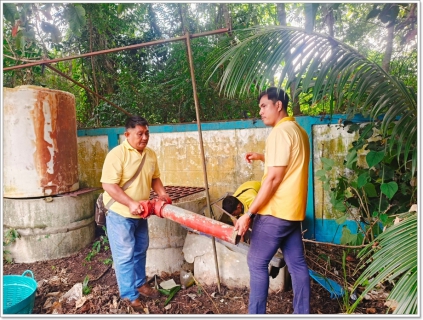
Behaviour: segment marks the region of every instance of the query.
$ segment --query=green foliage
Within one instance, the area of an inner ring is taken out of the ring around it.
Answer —
[[[337,220],[340,225],[344,224],[347,217],[352,218],[357,222],[358,233],[353,235],[347,227],[342,228],[341,244],[359,244],[371,241],[381,232],[381,228],[391,223],[394,215],[407,210],[411,205],[417,201],[415,177],[411,169],[410,161],[406,163],[399,162],[394,154],[389,152],[386,144],[388,139],[381,132],[379,122],[360,125],[352,124],[347,129],[349,133],[358,132],[358,137],[352,144],[344,161],[344,166],[349,169],[338,177],[335,181],[331,181],[330,172],[335,164],[331,159],[321,158],[324,169],[316,171],[316,177],[326,185],[326,190],[330,192],[330,200],[333,209],[341,215]],[[365,159],[359,155],[367,152]]]
[[[388,143],[390,151],[394,150],[394,145],[398,146],[395,152],[398,157],[401,153],[404,161],[413,158],[412,170],[416,170],[417,152],[415,146],[417,142],[417,101],[416,88],[410,88],[396,78],[388,74],[378,65],[367,59],[355,49],[335,39],[316,33],[308,34],[303,30],[296,28],[277,26],[264,27],[247,29],[237,32],[236,36],[238,40],[235,46],[230,39],[223,42],[208,63],[208,72],[212,74],[224,69],[219,84],[221,92],[229,97],[255,95],[263,88],[268,86],[273,82],[287,90],[292,90],[291,84],[295,84],[295,91],[307,93],[312,90],[312,105],[325,100],[330,102],[329,113],[343,112],[351,116],[358,113],[376,120],[378,117],[382,117],[381,129],[385,135],[390,137]],[[253,85],[257,90],[250,90]],[[388,134],[389,127],[393,131]],[[395,121],[400,117],[401,121]]]
[[[362,300],[366,294],[372,290],[379,284],[385,281],[389,281],[394,284],[393,288],[387,299],[396,301],[398,305],[393,312],[395,314],[416,314],[418,310],[418,292],[417,287],[418,283],[417,252],[418,241],[417,237],[418,231],[418,223],[417,212],[413,212],[398,215],[397,220],[400,222],[389,225],[386,230],[364,248],[358,255],[361,259],[359,267],[356,272],[361,271],[361,273],[355,284],[354,289],[364,285],[365,289],[350,309],[354,310]]]
[[[102,249],[105,251],[109,251],[110,247],[109,246],[109,241],[106,232],[106,236],[100,236],[100,239],[94,242],[92,246],[92,249],[87,255],[84,259],[85,261],[90,262]],[[112,263],[112,259],[107,259],[102,262],[105,264],[110,264]],[[103,225],[103,230],[107,230],[106,229]]]
[[[84,7],[80,4],[68,4],[65,9],[64,14],[65,19],[69,21],[69,25],[72,32],[77,36],[81,34],[81,30],[86,24],[86,13]]]
[[[89,281],[89,276],[87,275],[84,279],[82,285],[82,293],[85,295],[89,294],[90,292],[91,294],[91,287],[88,285]]]
[[[256,95],[261,80],[278,81],[279,76],[268,77],[259,70],[254,71],[259,78],[258,82],[247,85],[249,97],[228,98],[217,93],[220,78],[224,75],[224,69],[219,67],[211,77],[207,70],[207,62],[215,60],[211,54],[220,44],[219,39],[229,42],[231,47],[244,39],[237,32],[250,27],[278,24],[276,5],[272,3],[199,3],[191,4],[169,3],[50,3],[45,4],[23,3],[19,4],[3,4],[4,20],[3,67],[24,63],[20,59],[32,60],[49,59],[126,46],[183,35],[186,28],[192,34],[226,27],[225,10],[230,14],[233,33],[192,39],[192,46],[200,111],[200,120],[205,121],[257,118]],[[152,124],[191,122],[196,120],[190,74],[184,42],[174,42],[155,46],[117,52],[58,63],[57,68],[91,90],[106,98],[131,113],[144,115]],[[70,92],[76,97],[78,127],[120,126],[124,123],[126,115],[91,93],[58,76],[49,69],[39,66],[32,68],[4,72],[4,85],[12,87],[24,84],[41,85]],[[380,62],[382,55],[369,39],[379,39],[382,26],[366,22],[366,17],[372,8],[372,4],[346,4],[314,5],[317,9],[315,29],[325,32],[330,13],[334,18],[334,29],[337,37],[359,48],[359,53],[371,56],[373,61]],[[326,91],[332,84],[331,80],[327,83],[323,72],[329,70],[315,61],[310,68],[305,64],[298,69],[302,72],[310,71],[309,75],[289,78],[287,84],[296,82],[294,96],[298,97],[301,113],[317,115],[338,111],[347,111],[347,103],[338,103],[343,99],[348,102],[356,90],[353,85],[346,95],[339,96],[340,85],[332,94],[317,93],[322,98],[316,99],[315,85],[323,85]],[[392,58],[392,73],[410,88],[417,88],[417,50],[400,50]],[[413,6],[400,6],[398,16],[399,23],[397,34],[412,40]],[[287,24],[304,26],[304,3],[285,3]],[[293,53],[305,55],[312,52],[313,46],[309,40],[302,51],[301,47]],[[323,42],[314,46],[323,56],[329,52]],[[286,62],[274,67],[275,73],[291,68]],[[371,71],[363,67],[357,74],[357,82]],[[404,137],[414,135],[411,125]],[[251,65],[247,62],[243,64],[245,71]],[[415,116],[414,110],[407,117]],[[301,44],[292,38],[294,44]],[[340,68],[332,74],[339,74]],[[181,14],[185,23],[181,24]],[[281,55],[284,51],[276,50]]]
[[[16,229],[12,228],[6,231],[3,236],[3,260],[7,263],[12,263],[13,261],[11,257],[10,256],[10,251],[7,250],[6,247],[16,242],[16,240],[20,238],[20,234],[18,233]]]
[[[168,298],[166,300],[164,305],[166,306],[172,299],[177,292],[182,288],[180,287],[182,286],[178,285],[174,287],[173,287],[170,289],[163,289],[159,288],[158,291],[163,294],[168,296]]]

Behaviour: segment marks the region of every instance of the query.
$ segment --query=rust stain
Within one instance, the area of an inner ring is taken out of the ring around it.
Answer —
[[[73,185],[78,182],[77,140],[76,127],[76,122],[75,101],[73,96],[64,92],[53,90],[44,89],[37,92],[34,108],[31,112],[35,133],[35,144],[36,150],[34,154],[34,161],[37,172],[40,179],[40,185],[43,189],[46,195],[52,195],[71,191]]]

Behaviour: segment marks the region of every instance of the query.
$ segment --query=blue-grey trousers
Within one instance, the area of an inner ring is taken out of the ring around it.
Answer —
[[[146,282],[146,255],[149,244],[149,237],[147,220],[141,219],[126,218],[110,210],[106,216],[106,226],[114,264],[115,272],[120,293],[122,299],[126,298],[133,302],[139,295],[137,289]]]
[[[265,314],[268,294],[269,280],[268,266],[270,261],[279,248],[281,249],[291,277],[294,296],[293,302],[294,314],[309,314],[310,296],[310,280],[307,265],[305,259],[302,240],[300,221],[290,221],[281,219],[271,216],[264,216],[257,214],[254,219],[249,252],[247,258],[250,274],[250,291],[248,312],[251,314]]]

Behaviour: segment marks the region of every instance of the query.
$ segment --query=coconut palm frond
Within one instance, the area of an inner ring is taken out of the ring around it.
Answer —
[[[325,35],[314,33],[308,34],[303,29],[281,26],[268,26],[234,31],[233,36],[223,41],[220,47],[208,62],[207,74],[222,73],[219,84],[221,93],[231,98],[255,93],[274,81],[279,74],[279,79],[276,83],[286,90],[294,82],[296,90],[304,92],[312,91],[312,105],[326,98],[335,103],[332,111],[343,110],[350,115],[360,113],[373,119],[382,118],[382,131],[388,135],[388,129],[393,123],[395,134],[391,135],[389,143],[390,150],[396,153],[399,160],[400,154],[404,155],[404,161],[409,161],[409,152],[417,146],[417,100],[416,89],[406,87],[401,81],[385,72],[378,64],[372,62],[350,46]],[[412,158],[415,171],[416,153],[412,152]],[[397,145],[401,146],[401,150],[394,150]]]
[[[362,293],[353,306],[357,306],[366,294],[372,290],[380,283],[387,280],[394,282],[394,286],[387,299],[396,301],[399,304],[393,312],[397,314],[416,314],[418,305],[417,278],[417,212],[407,213],[403,221],[395,225],[389,227],[372,242],[362,250],[359,254],[362,266],[369,264],[356,281],[355,288],[372,279],[366,286],[366,288]]]

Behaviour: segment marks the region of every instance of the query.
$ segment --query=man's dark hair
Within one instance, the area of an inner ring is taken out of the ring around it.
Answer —
[[[138,116],[130,116],[132,117],[128,117],[125,124],[125,129],[134,128],[138,125],[139,126],[147,126],[149,125],[146,119],[142,117]]]
[[[236,210],[238,204],[241,203],[236,197],[231,196],[227,196],[223,199],[222,204],[222,208],[226,211],[231,214]]]
[[[273,101],[273,103],[276,103],[277,101],[281,101],[283,106],[283,108],[286,112],[288,105],[289,101],[289,97],[285,92],[284,90],[276,88],[277,87],[269,87],[268,89],[260,93],[259,97],[258,98],[258,102],[259,104],[261,98],[266,95],[268,96],[268,99]]]

